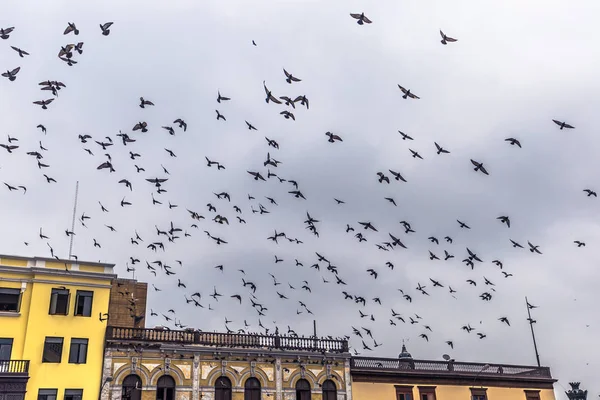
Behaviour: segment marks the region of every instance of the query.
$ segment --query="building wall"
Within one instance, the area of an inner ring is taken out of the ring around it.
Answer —
[[[90,265],[68,264],[69,273],[65,271],[65,262],[13,259],[2,257],[0,261],[0,287],[13,288],[22,288],[21,306],[19,314],[0,313],[0,337],[14,338],[11,359],[30,360],[26,400],[36,400],[40,388],[58,389],[57,399],[63,399],[65,389],[83,389],[83,400],[95,400],[98,395],[102,369],[104,338],[106,322],[99,322],[99,314],[108,311],[112,275],[104,273],[112,268],[108,265]],[[51,289],[63,286],[70,290],[68,315],[49,315]],[[61,363],[43,363],[42,359],[45,339],[48,336],[63,337]],[[85,364],[69,364],[71,338],[88,338],[87,360]],[[93,291],[91,317],[74,316],[77,290]],[[83,266],[89,271],[94,269],[95,273],[82,273]]]
[[[244,384],[249,377],[256,377],[261,382],[261,397],[265,400],[296,400],[295,383],[302,378],[308,379],[313,389],[312,400],[321,400],[321,384],[327,379],[332,379],[338,388],[338,400],[350,400],[349,378],[349,365],[347,357],[329,358],[324,366],[321,354],[313,354],[309,357],[300,357],[300,363],[297,355],[289,355],[281,354],[271,355],[265,350],[266,355],[252,356],[239,349],[232,351],[228,348],[226,356],[215,356],[212,349],[202,349],[181,351],[174,353],[166,350],[162,352],[156,351],[130,352],[107,349],[105,361],[105,376],[113,376],[113,382],[102,392],[101,400],[120,400],[123,379],[130,374],[137,374],[142,380],[141,400],[156,400],[156,383],[160,376],[167,374],[173,377],[176,383],[176,400],[214,400],[214,386],[217,379],[224,375],[232,381],[232,400],[244,400]]]
[[[146,305],[147,299],[147,283],[144,283],[129,279],[117,279],[113,281],[113,286],[110,293],[109,318],[108,325],[118,327],[145,328]],[[135,319],[131,316],[132,312],[128,308],[133,308],[136,316],[143,316],[145,317],[135,324]],[[135,300],[135,307],[133,307],[128,300]]]
[[[353,400],[396,400],[396,389],[394,384],[375,383],[363,382],[352,382]],[[489,400],[525,400],[526,396],[524,390],[540,390],[540,400],[555,400],[554,391],[550,389],[515,388],[497,387],[487,387],[487,396]],[[413,399],[419,399],[419,391],[417,386],[436,386],[436,400],[452,400],[463,399],[467,400],[471,398],[470,386],[458,386],[433,384],[429,385],[421,384],[403,384],[400,386],[413,386]],[[476,385],[472,387],[478,388],[480,386]]]

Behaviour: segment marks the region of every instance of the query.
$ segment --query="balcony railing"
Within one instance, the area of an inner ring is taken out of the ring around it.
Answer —
[[[125,341],[156,342],[186,344],[191,344],[214,347],[247,348],[256,348],[320,352],[341,353],[348,353],[348,342],[344,340],[321,338],[312,338],[288,336],[226,333],[215,333],[195,331],[183,331],[152,329],[130,328],[113,327],[109,326],[106,333],[106,341]]]
[[[29,369],[29,360],[0,360],[0,376],[8,374],[12,376],[15,375],[27,376]]]
[[[418,360],[405,360],[386,358],[354,357],[351,360],[351,372],[362,372],[381,371],[390,372],[394,371],[411,372],[417,373],[422,372],[431,372],[442,375],[445,374],[475,376],[499,376],[545,378],[552,379],[549,367],[540,367],[494,364],[459,362],[436,361]]]

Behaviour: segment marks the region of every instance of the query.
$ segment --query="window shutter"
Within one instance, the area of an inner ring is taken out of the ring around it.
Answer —
[[[56,314],[57,301],[58,297],[58,293],[54,292],[52,292],[50,301],[50,305],[49,314],[53,315]]]

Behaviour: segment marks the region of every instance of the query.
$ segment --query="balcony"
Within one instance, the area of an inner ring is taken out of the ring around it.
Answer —
[[[351,372],[354,378],[360,376],[362,381],[369,380],[373,377],[414,377],[435,379],[441,381],[449,381],[464,380],[471,383],[475,378],[479,381],[497,381],[550,383],[555,381],[551,375],[550,368],[546,367],[499,364],[472,363],[468,362],[418,360],[404,359],[361,357],[354,357],[350,359]]]
[[[243,348],[249,348],[275,350],[304,351],[327,353],[348,353],[348,342],[344,340],[321,338],[311,338],[288,336],[226,333],[215,333],[195,331],[184,331],[114,327],[108,326],[106,333],[106,342],[146,342],[184,344],[212,347]]]
[[[0,360],[0,378],[24,377],[28,377],[29,365],[29,360]]]

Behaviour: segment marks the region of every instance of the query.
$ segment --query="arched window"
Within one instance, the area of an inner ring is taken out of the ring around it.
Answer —
[[[157,384],[156,396],[156,400],[175,400],[175,381],[171,376],[167,375],[163,375],[158,379]]]
[[[307,380],[303,379],[299,379],[301,380],[298,380],[295,387],[296,389],[296,400],[311,400],[311,389],[310,384]]]
[[[216,380],[215,385],[215,400],[232,400],[232,385],[230,379],[225,376],[221,376]]]
[[[141,400],[141,391],[142,383],[141,379],[138,375],[132,374],[126,377],[123,381],[122,388],[122,400]]]
[[[261,386],[260,382],[257,378],[251,377],[246,380],[245,384],[244,395],[244,400],[261,400]]]
[[[323,382],[322,387],[322,400],[337,400],[337,389],[335,383],[331,380],[327,380]]]

